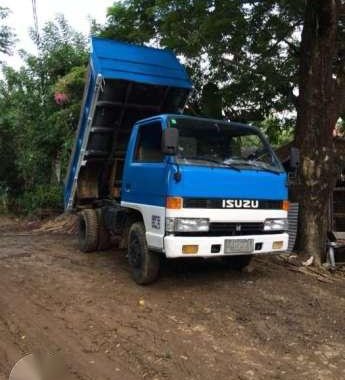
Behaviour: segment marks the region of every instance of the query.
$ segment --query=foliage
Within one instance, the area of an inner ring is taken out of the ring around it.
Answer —
[[[292,141],[294,137],[294,121],[290,119],[277,118],[272,115],[260,122],[256,125],[263,131],[265,135],[269,137],[271,145],[275,148],[277,148],[288,143]]]
[[[11,27],[10,27],[5,23],[6,19],[8,16],[9,12],[8,8],[7,8],[0,6],[0,53],[5,54],[9,54],[11,53],[11,49],[14,43],[14,40],[15,36]]]
[[[4,158],[5,166],[4,170],[13,171],[13,178],[5,176],[8,187],[12,196],[18,196],[23,198],[17,203],[28,211],[29,199],[37,206],[51,205],[58,200],[53,191],[49,193],[48,189],[56,189],[64,174],[62,169],[66,168],[66,163],[72,142],[72,137],[78,121],[83,84],[83,68],[87,61],[87,51],[85,37],[71,29],[62,16],[58,16],[54,22],[47,23],[43,28],[40,39],[37,43],[38,51],[37,55],[21,52],[25,65],[18,70],[7,67],[3,68],[3,79],[0,83],[0,148],[4,145],[7,151],[0,149],[0,159]],[[65,81],[70,95],[69,102],[62,106],[55,103],[54,96],[55,90]],[[47,198],[43,198],[42,191],[47,186]]]
[[[14,206],[19,212],[34,213],[39,213],[43,209],[52,209],[63,208],[62,185],[52,184],[47,184],[38,185],[33,188],[26,191],[20,196]]]
[[[67,94],[70,101],[81,101],[79,96],[83,89],[85,84],[86,70],[86,66],[76,66],[71,69],[71,71],[57,81],[54,86],[55,92],[59,92]]]

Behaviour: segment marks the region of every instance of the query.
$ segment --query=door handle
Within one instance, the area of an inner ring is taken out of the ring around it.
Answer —
[[[129,192],[131,189],[131,184],[130,183],[126,183],[125,186],[125,191]]]

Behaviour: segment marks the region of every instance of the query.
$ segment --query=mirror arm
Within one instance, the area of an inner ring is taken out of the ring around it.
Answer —
[[[181,181],[182,177],[181,171],[180,170],[180,166],[178,162],[175,162],[176,168],[177,170],[174,174],[174,179],[177,183]]]

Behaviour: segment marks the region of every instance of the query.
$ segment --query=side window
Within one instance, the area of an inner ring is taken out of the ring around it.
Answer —
[[[157,122],[149,125],[145,125],[139,128],[136,147],[134,155],[134,162],[162,162],[164,157],[161,148],[162,129],[161,124]]]

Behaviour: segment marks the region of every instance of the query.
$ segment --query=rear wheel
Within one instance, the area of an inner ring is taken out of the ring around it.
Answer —
[[[250,264],[251,261],[253,257],[252,255],[243,255],[239,256],[227,256],[223,257],[223,262],[224,262],[232,269],[237,270],[241,270]]]
[[[86,209],[79,213],[78,229],[79,243],[79,249],[83,252],[91,252],[97,250],[98,244],[98,235],[99,227],[97,215],[96,211],[93,209]]]
[[[160,265],[160,257],[158,253],[150,251],[147,245],[145,233],[145,228],[143,222],[136,222],[129,228],[128,245],[128,259],[132,276],[135,282],[140,285],[145,285],[154,282],[158,277]]]

